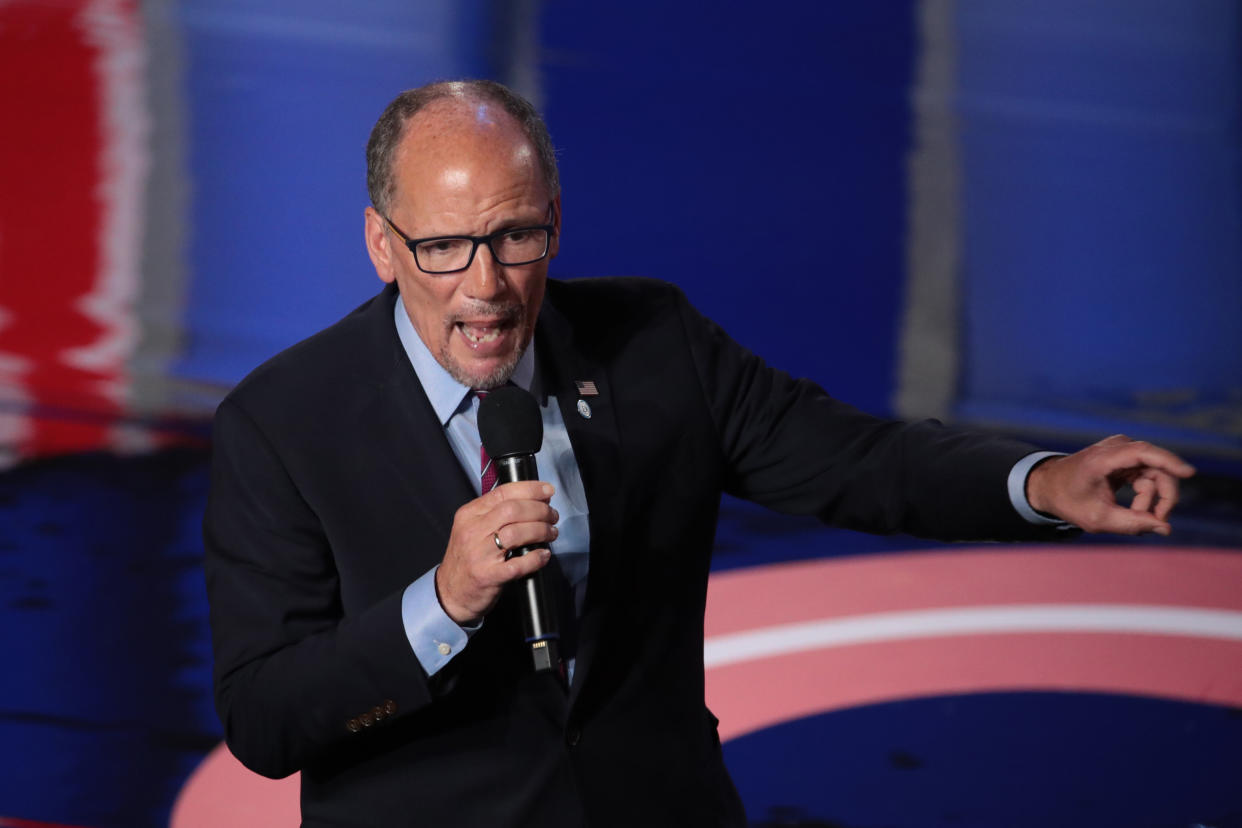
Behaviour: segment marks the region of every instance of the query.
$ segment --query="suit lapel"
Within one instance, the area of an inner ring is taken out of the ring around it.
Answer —
[[[400,491],[409,492],[409,508],[419,511],[428,531],[417,539],[418,545],[438,563],[447,547],[456,510],[475,496],[472,485],[461,466],[401,344],[393,323],[394,290],[388,289],[364,312],[373,316],[366,327],[373,340],[369,343],[377,368],[371,397],[360,409],[359,433],[367,435],[368,444],[383,447],[379,462],[387,467]]]
[[[556,397],[582,479],[589,511],[590,555],[586,594],[579,632],[577,658],[569,702],[573,705],[601,641],[611,569],[616,560],[616,539],[620,537],[619,522],[624,512],[621,461],[613,389],[606,368],[576,342],[570,324],[545,301],[537,334],[537,348],[545,391]],[[575,384],[579,381],[593,381],[598,394],[581,396]]]

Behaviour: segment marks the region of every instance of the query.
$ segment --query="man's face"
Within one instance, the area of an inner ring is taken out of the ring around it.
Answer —
[[[366,237],[369,252],[381,280],[398,283],[404,306],[417,333],[441,365],[462,384],[476,388],[493,388],[507,381],[531,340],[544,293],[549,261],[557,252],[560,222],[560,199],[552,200],[545,186],[535,151],[506,113],[490,105],[447,100],[434,103],[414,117],[408,125],[394,161],[395,193],[387,216],[412,239],[451,235],[482,236],[506,229],[554,223],[558,232],[549,242],[549,257],[527,266],[499,266],[486,245],[479,245],[469,269],[452,274],[428,274],[419,269],[411,252],[374,209],[367,208]]]

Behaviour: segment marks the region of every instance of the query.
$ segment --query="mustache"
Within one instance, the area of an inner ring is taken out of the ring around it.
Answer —
[[[482,317],[499,319],[503,322],[513,322],[521,319],[523,308],[519,303],[509,302],[494,303],[479,301],[474,301],[452,314],[449,320],[452,325],[463,321]]]

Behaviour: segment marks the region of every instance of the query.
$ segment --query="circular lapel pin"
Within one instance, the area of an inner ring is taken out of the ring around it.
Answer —
[[[579,414],[586,419],[590,419],[592,415],[591,409],[588,403],[583,399],[579,399],[577,403],[577,409]]]

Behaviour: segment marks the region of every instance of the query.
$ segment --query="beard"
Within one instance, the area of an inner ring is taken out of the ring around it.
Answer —
[[[451,355],[447,346],[443,347],[438,356],[438,361],[453,378],[463,385],[476,390],[490,390],[501,386],[508,382],[529,345],[529,340],[493,370],[483,375],[469,374]]]
[[[523,328],[524,313],[520,304],[497,304],[477,303],[450,321],[450,339],[443,343],[437,355],[437,360],[453,378],[463,385],[474,389],[489,390],[499,387],[508,382],[529,346],[532,336],[527,336],[521,344],[497,366],[486,374],[471,373],[452,355],[450,346],[451,337],[456,336],[456,323],[462,319],[480,316],[499,317],[505,319],[505,324]]]

